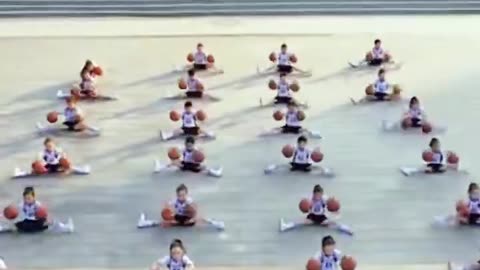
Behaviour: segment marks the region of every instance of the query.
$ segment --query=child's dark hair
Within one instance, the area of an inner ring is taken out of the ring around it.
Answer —
[[[179,239],[173,239],[171,243],[169,248],[170,250],[170,251],[175,248],[178,247],[182,249],[185,254],[186,252],[186,250],[184,246],[182,241]]]
[[[298,143],[304,142],[305,144],[308,140],[307,137],[303,135],[302,135],[298,137],[297,142]]]
[[[415,96],[414,96],[410,99],[409,104],[411,107],[414,103],[418,103],[419,101],[417,97]]]
[[[434,138],[432,138],[429,144],[430,147],[433,147],[433,145],[439,143],[439,138],[438,140],[435,136]]]
[[[284,42],[281,46],[282,49],[287,48],[286,42],[285,44]]]
[[[479,185],[476,183],[473,182],[469,184],[468,189],[468,193],[470,193],[474,191],[475,190],[479,189]]]
[[[203,44],[202,43],[198,43],[197,45],[197,49],[199,47],[203,47]]]
[[[184,104],[184,106],[185,108],[190,107],[194,106],[192,105],[194,104],[190,101],[186,101]]]
[[[29,187],[25,187],[23,192],[23,196],[30,195],[34,196],[35,198],[35,191],[33,187],[31,186],[27,186]]]
[[[324,237],[323,236],[322,243],[322,247],[325,247],[331,245],[335,245],[336,242],[335,241],[333,237],[329,235],[328,235]]]
[[[188,144],[190,143],[193,144],[195,143],[195,138],[192,136],[187,136],[185,140],[185,143]]]
[[[378,75],[382,74],[385,74],[385,69],[381,68],[380,70],[379,68]]]
[[[88,71],[88,66],[93,65],[93,62],[91,60],[87,59],[85,62],[85,63],[81,70],[80,75],[81,76],[83,76],[84,73]]]
[[[194,76],[195,74],[195,70],[193,69],[189,69],[187,73],[188,73],[189,76]]]
[[[313,189],[313,193],[323,193],[324,190],[323,189],[321,186],[322,185],[316,184],[318,185],[315,185]]]
[[[45,139],[43,143],[45,145],[48,143],[53,142],[53,139],[49,137],[45,138]]]
[[[379,39],[375,39],[374,43],[375,45],[382,42],[381,41],[380,39]]]
[[[188,191],[188,189],[186,185],[184,184],[180,184],[176,189],[176,191],[177,193],[183,191],[189,192]]]

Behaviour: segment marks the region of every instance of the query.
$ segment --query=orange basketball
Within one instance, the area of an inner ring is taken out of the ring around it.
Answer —
[[[183,90],[187,89],[187,85],[186,81],[182,78],[178,80],[178,85],[179,89]]]
[[[327,200],[326,205],[327,203],[327,208],[329,212],[338,212],[340,209],[340,204],[339,202],[336,198],[332,197],[331,197]]]
[[[32,169],[33,173],[38,174],[44,174],[48,172],[44,165],[41,161],[36,161],[32,163]]]
[[[196,215],[196,211],[195,207],[194,207],[191,205],[187,205],[185,209],[185,210],[184,214],[188,217],[190,218],[194,218]]]
[[[291,55],[290,56],[290,60],[292,63],[296,63],[298,61],[297,57],[293,54]]]
[[[287,158],[291,158],[293,156],[295,149],[292,145],[289,144],[285,145],[282,149],[282,154]]]
[[[450,164],[458,164],[459,162],[459,158],[455,153],[451,152],[449,152],[447,156],[447,162]]]
[[[100,66],[95,66],[92,71],[95,75],[100,76],[104,75],[103,74],[103,71]]]
[[[270,52],[269,59],[271,62],[275,62],[277,59],[275,52],[272,52],[271,54]]]
[[[164,208],[161,213],[162,219],[166,221],[170,221],[174,219],[174,215],[173,211],[169,208]]]
[[[430,133],[432,130],[432,126],[428,123],[424,122],[426,123],[423,123],[422,128],[422,132],[426,134]]]
[[[340,265],[342,269],[343,270],[354,270],[356,267],[357,263],[355,259],[353,257],[349,256],[344,256],[341,260]]]
[[[48,215],[47,209],[43,206],[39,206],[39,208],[38,206],[35,212],[35,217],[38,219],[46,219]]]
[[[366,53],[366,57],[365,57],[368,62],[372,61],[373,60],[373,56],[372,51],[371,53],[370,51]]]
[[[465,217],[469,215],[469,209],[468,205],[465,201],[461,200],[460,200],[456,202],[456,210],[459,215]]]
[[[299,110],[297,113],[297,117],[299,121],[303,121],[306,117],[305,113],[303,111]]]
[[[433,153],[431,151],[427,150],[425,150],[422,154],[422,159],[426,162],[432,162],[433,160]]]
[[[202,163],[205,159],[205,155],[199,150],[194,150],[192,154],[193,161],[197,163]]]
[[[367,86],[365,90],[366,95],[374,95],[375,91],[373,85],[371,84]]]
[[[293,82],[289,85],[290,89],[294,92],[298,92],[300,90],[300,86],[299,86],[298,82],[295,81]]]
[[[393,85],[393,93],[394,95],[398,95],[400,94],[402,90],[399,85]]]
[[[169,116],[171,120],[177,122],[175,121],[179,121],[181,117],[179,113],[177,111],[173,110],[171,112],[170,110]]]
[[[61,167],[65,170],[69,170],[71,166],[70,161],[67,159],[62,157],[61,159],[60,157],[59,163]]]
[[[189,53],[186,58],[188,62],[194,62],[194,57],[193,53]]]
[[[401,123],[401,127],[404,129],[407,129],[411,127],[412,126],[412,122],[410,118],[408,117],[407,117],[403,119]]]
[[[316,162],[317,163],[322,161],[324,157],[324,154],[322,153],[318,150],[314,150],[313,152],[312,150],[311,157],[312,161]]]
[[[210,54],[210,55],[207,56],[207,59],[208,63],[214,63],[215,61],[215,60],[214,56]]]
[[[321,270],[321,264],[319,260],[312,258],[308,260],[306,266],[306,270]]]
[[[281,121],[283,119],[284,115],[281,111],[275,111],[273,115],[273,118],[277,121]]]
[[[169,159],[173,160],[177,160],[180,159],[180,151],[177,147],[173,147],[168,150],[168,155]]]
[[[199,110],[196,112],[196,116],[199,121],[205,121],[207,118],[207,116],[205,112],[201,110]]]
[[[199,82],[197,84],[197,89],[195,90],[202,91],[205,89],[205,88],[203,84]]]
[[[299,204],[299,208],[302,213],[308,213],[310,211],[312,204],[311,206],[311,201],[307,199],[306,200],[305,198],[301,200]]]
[[[272,90],[276,90],[278,86],[277,85],[275,81],[274,80],[270,80],[268,84],[268,87]]]
[[[50,123],[54,123],[58,121],[58,113],[56,112],[49,112],[47,115],[47,121]]]
[[[8,206],[4,208],[3,214],[6,219],[11,220],[12,220],[18,217],[19,213],[18,208],[14,205],[8,205]]]

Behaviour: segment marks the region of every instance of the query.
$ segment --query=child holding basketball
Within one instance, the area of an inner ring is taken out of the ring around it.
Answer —
[[[421,108],[419,99],[415,96],[410,99],[409,104],[408,110],[405,114],[404,119],[404,121],[407,120],[409,124],[408,126],[410,127],[417,128],[422,127],[423,122],[427,121],[426,120],[426,116],[422,108]]]
[[[304,75],[311,75],[308,71],[304,71],[293,65],[297,60],[294,54],[289,52],[288,53],[288,48],[286,43],[282,44],[280,48],[280,51],[276,56],[273,52],[270,56],[270,60],[275,63],[272,67],[268,68],[261,73],[263,73],[270,72],[275,70],[277,72],[289,74],[293,72],[294,71],[296,71]]]
[[[47,137],[44,141],[44,151],[41,153],[39,155],[38,161],[44,164],[45,169],[49,173],[55,173],[61,171],[65,171],[71,168],[64,168],[61,164],[61,160],[67,158],[65,153],[61,149],[57,147],[52,139]]]
[[[460,201],[457,204],[457,215],[449,215],[445,217],[435,217],[435,223],[439,225],[455,226],[460,225],[467,225],[480,226],[480,186],[476,183],[470,183],[467,190],[468,198],[466,202]]]
[[[374,66],[378,66],[384,63],[388,63],[391,59],[391,57],[382,47],[382,43],[380,39],[376,39],[374,42],[374,46],[371,51],[367,53],[365,60],[369,65]]]
[[[446,171],[447,170],[447,166],[445,164],[444,154],[442,152],[440,142],[438,138],[432,138],[429,144],[430,150],[432,154],[432,160],[428,161],[426,165],[427,167],[425,171],[425,172],[430,173],[442,173]]]
[[[10,232],[17,231],[23,233],[31,233],[42,232],[46,230],[51,226],[53,230],[58,232],[65,233],[70,233],[74,231],[74,227],[72,219],[69,219],[67,223],[63,223],[56,221],[55,222],[47,221],[47,216],[39,216],[38,212],[42,206],[40,202],[36,200],[35,191],[33,187],[26,187],[23,192],[23,201],[19,204],[18,209],[20,209],[20,213],[19,217],[16,217],[13,225],[10,224],[0,225],[0,232]]]
[[[321,186],[316,184],[313,189],[310,201],[310,208],[307,215],[305,219],[297,222],[285,222],[283,218],[280,221],[280,231],[282,232],[301,227],[309,225],[318,225],[327,227],[335,229],[341,232],[349,235],[353,235],[353,233],[349,227],[345,225],[338,224],[334,221],[328,219],[326,215],[326,208],[328,197],[324,194],[324,190]]]
[[[169,254],[153,263],[150,270],[192,270],[195,268],[193,263],[186,254],[186,250],[181,240],[175,239],[170,243]]]
[[[197,224],[202,225],[211,226],[216,229],[220,230],[224,230],[224,222],[211,219],[207,219],[196,216],[197,207],[193,200],[188,193],[188,189],[183,183],[177,187],[176,192],[176,198],[172,200],[165,205],[165,209],[171,209],[174,214],[172,220],[164,220],[163,222],[159,222],[151,220],[147,220],[145,215],[143,212],[141,215],[137,225],[138,228],[146,228],[153,227],[161,225],[166,226],[193,226]]]
[[[312,137],[317,138],[321,138],[321,135],[317,132],[311,131],[301,126],[301,122],[306,118],[305,113],[301,110],[299,110],[298,105],[295,101],[291,100],[287,105],[287,111],[285,114],[285,125],[271,130],[262,135],[266,135],[285,134],[298,134],[303,133],[307,134]],[[281,120],[283,117],[283,113],[277,110],[274,115],[275,120]],[[275,115],[276,113],[280,114],[279,118]]]
[[[81,80],[80,87],[80,92],[78,93],[72,93],[81,97],[85,96],[86,97],[95,97],[96,95],[95,86],[94,88],[94,83],[96,75],[94,71],[95,66],[91,60],[86,60],[86,61],[80,73]]]
[[[188,69],[192,69],[196,71],[200,71],[211,70],[218,73],[223,73],[223,70],[217,68],[214,64],[214,60],[213,56],[207,54],[204,50],[204,46],[202,43],[198,43],[196,49],[196,51],[188,55],[187,59],[192,62],[194,63],[191,65],[187,65],[186,68]]]

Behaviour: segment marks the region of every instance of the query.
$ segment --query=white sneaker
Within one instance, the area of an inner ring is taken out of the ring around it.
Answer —
[[[294,223],[292,222],[288,222],[286,223],[283,218],[281,219],[280,220],[280,231],[283,232],[288,230],[293,229],[294,225]]]
[[[137,228],[147,228],[152,227],[156,225],[156,223],[150,220],[148,220],[146,219],[146,215],[143,213],[141,213],[140,217],[137,223]]]
[[[7,267],[3,259],[4,258],[0,258],[0,270],[6,270],[7,268]]]
[[[344,225],[340,224],[338,227],[338,229],[339,231],[348,235],[353,235],[353,233],[351,229],[346,225]]]
[[[71,233],[73,233],[75,231],[75,227],[73,221],[72,217],[71,219],[70,217],[67,221],[67,223],[65,225],[66,232]]]
[[[216,177],[221,177],[223,172],[223,168],[219,167],[221,168],[213,169],[208,169],[208,175],[210,175]]]
[[[14,170],[14,177],[18,177],[27,176],[28,174],[28,172],[23,171],[19,168],[17,166]]]
[[[273,164],[269,165],[266,169],[265,167],[264,173],[267,174],[273,173],[273,172],[277,167],[277,165]]]
[[[161,163],[160,162],[159,160],[155,160],[154,163],[154,172],[157,173],[162,171],[165,167],[166,166]]]
[[[205,132],[205,136],[210,139],[215,139],[216,137],[214,133],[215,132]]]
[[[217,229],[219,230],[223,230],[225,229],[225,225],[223,221],[219,221],[212,219],[207,219],[207,222]]]
[[[322,137],[319,132],[315,131],[310,131],[310,136],[317,139],[321,139]]]

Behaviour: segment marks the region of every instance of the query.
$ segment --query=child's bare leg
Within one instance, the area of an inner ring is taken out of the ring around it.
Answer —
[[[305,71],[295,66],[292,66],[292,69],[295,71],[306,74],[306,73],[310,73],[307,71]]]
[[[304,219],[296,221],[288,222],[287,222],[283,219],[281,219],[280,222],[280,231],[282,232],[298,228],[306,226],[313,225],[314,224],[312,220],[308,219]]]
[[[331,220],[327,220],[321,225],[329,226],[327,227],[332,228],[339,231],[340,232],[345,233],[351,235],[353,234],[352,230],[346,225],[342,224],[338,224],[337,222]]]
[[[199,135],[203,136],[207,138],[213,138],[211,139],[215,138],[215,136],[214,132],[201,129],[199,129]]]
[[[265,136],[274,135],[281,134],[283,130],[281,127],[277,127],[279,128],[274,128],[268,131],[263,132],[261,135],[261,136]]]
[[[213,220],[215,219],[200,217],[198,217],[193,219],[196,223],[196,225],[212,227],[219,230],[223,230],[225,226],[223,221]]]

